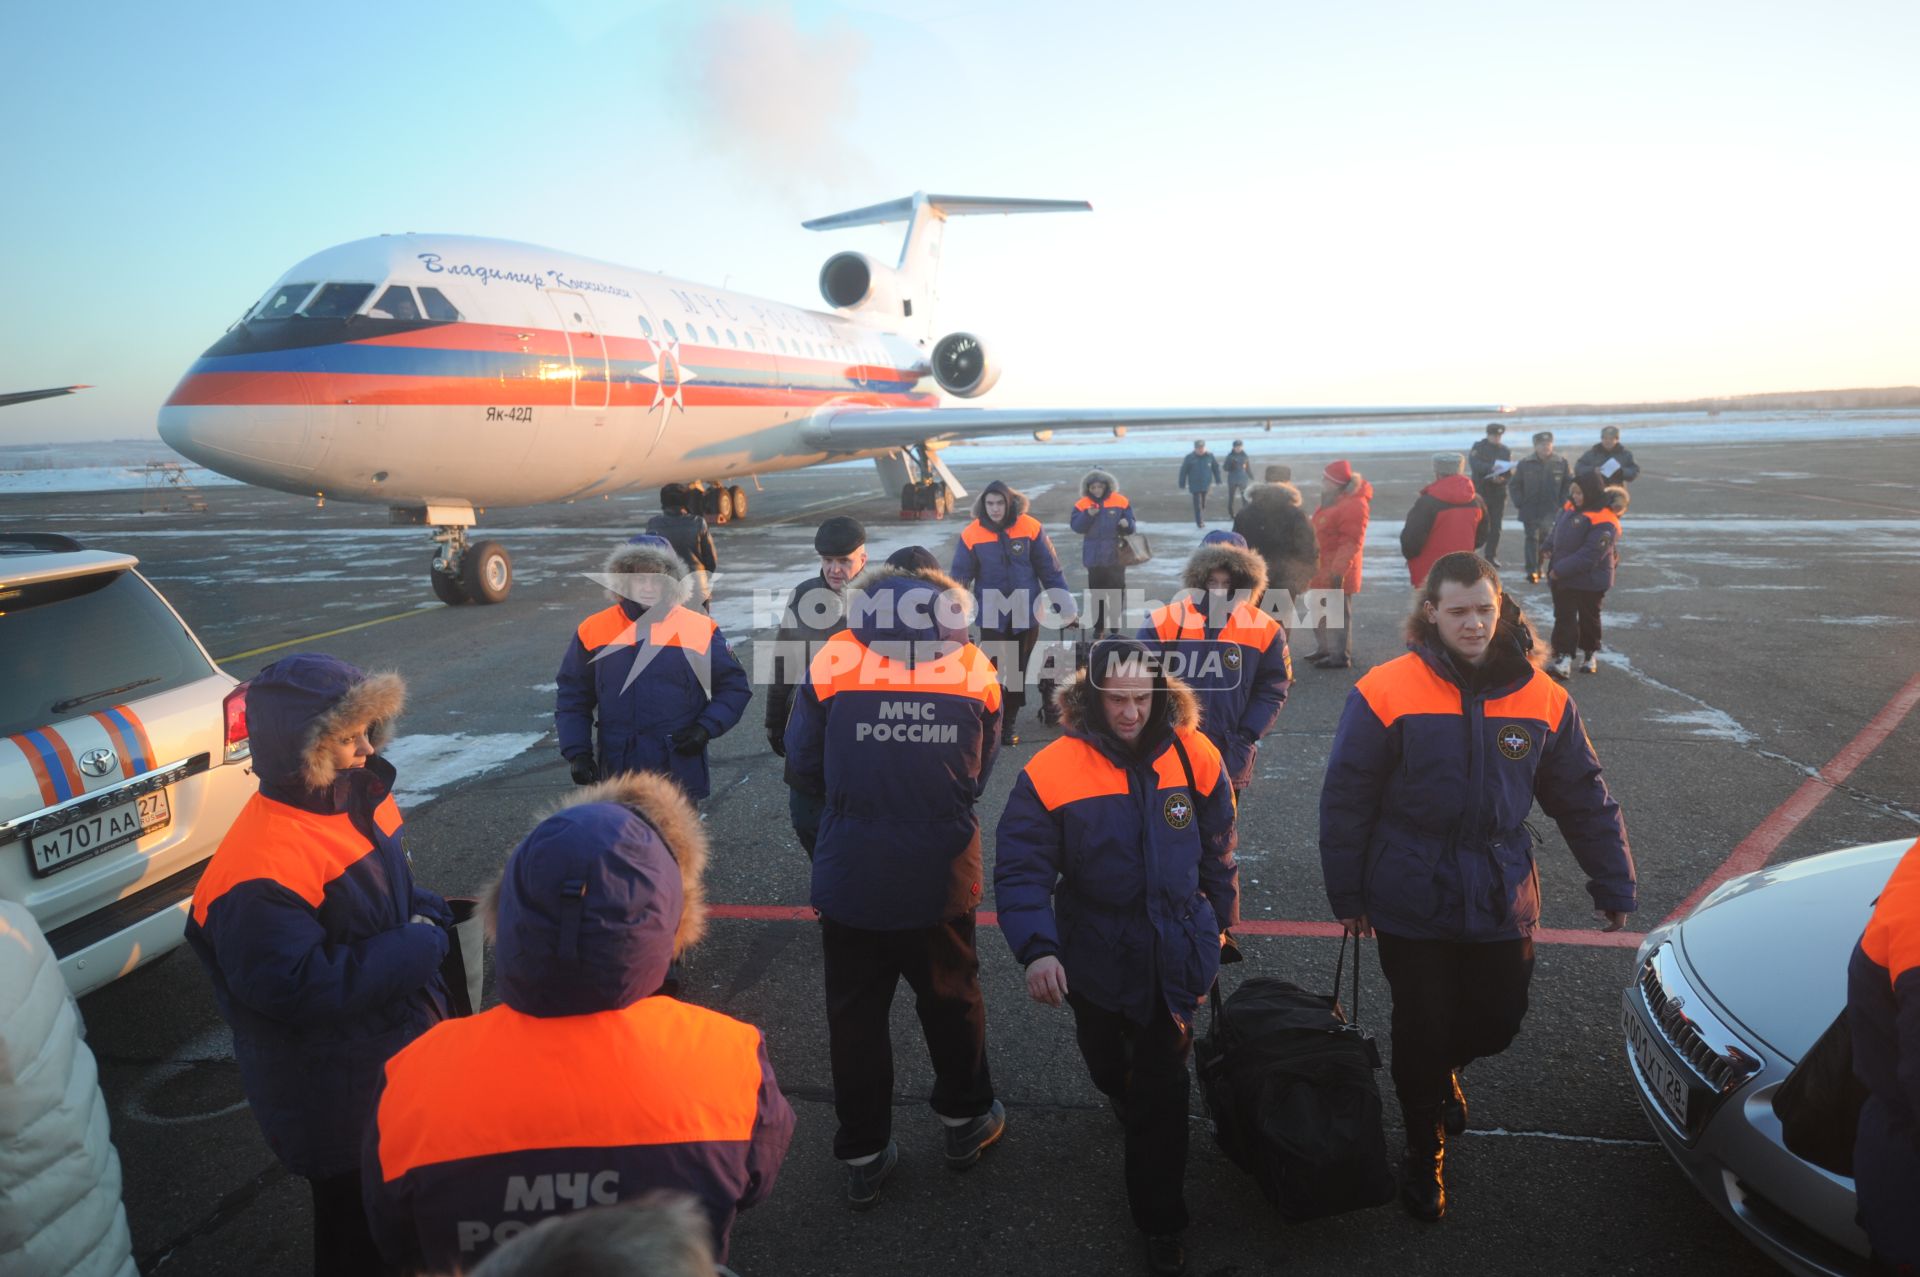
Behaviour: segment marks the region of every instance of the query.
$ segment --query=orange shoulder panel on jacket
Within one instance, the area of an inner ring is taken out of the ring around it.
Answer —
[[[1088,742],[1071,737],[1062,737],[1041,749],[1023,770],[1044,806],[1052,812],[1070,803],[1090,798],[1125,795],[1129,789],[1126,774]]]
[[[626,616],[620,605],[615,604],[587,618],[577,629],[576,634],[583,647],[589,651],[616,644],[631,644],[637,641],[635,622]]]
[[[1619,513],[1609,508],[1594,511],[1586,512],[1590,526],[1604,523],[1613,527],[1617,535],[1621,526],[1621,521]]]
[[[1204,638],[1205,617],[1189,598],[1182,598],[1154,610],[1148,618],[1158,639],[1165,641],[1198,640]]]
[[[1011,524],[1007,530],[1009,537],[1036,539],[1044,534],[1043,525],[1031,515],[1023,514]]]
[[[1564,687],[1542,671],[1535,669],[1529,681],[1515,691],[1486,703],[1483,711],[1487,717],[1514,717],[1531,719],[1543,723],[1550,730],[1557,730],[1563,720],[1570,697]]]
[[[1879,897],[1860,943],[1868,958],[1887,971],[1891,980],[1897,982],[1903,974],[1920,966],[1920,839],[1916,841],[1903,856]]]
[[[680,647],[696,653],[705,653],[710,647],[717,625],[710,617],[683,606],[675,605],[664,620],[650,624],[648,642],[653,647]]]
[[[961,540],[962,544],[971,549],[981,544],[997,540],[997,533],[985,527],[977,518],[962,531]]]
[[[1083,496],[1076,501],[1074,509],[1082,512],[1098,508],[1098,505],[1088,496]]]
[[[1248,600],[1236,606],[1219,636],[1222,640],[1253,648],[1264,653],[1281,631],[1279,624],[1272,616]]]
[[[656,995],[616,1011],[546,1018],[528,1016],[502,1005],[469,1017],[441,1022],[399,1052],[386,1065],[387,1083],[376,1118],[380,1171],[387,1182],[423,1166],[532,1149],[645,1146],[752,1139],[762,1076],[758,1029],[719,1013]]]
[[[1198,729],[1176,729],[1177,738],[1185,748],[1194,773],[1194,782],[1201,793],[1195,797],[1211,794],[1217,785],[1224,763],[1217,747]],[[1186,787],[1186,775],[1178,752],[1170,746],[1155,759],[1154,767],[1162,788]]]
[[[1130,509],[1130,500],[1125,494],[1116,492],[1109,495],[1103,504],[1113,508]]]
[[[391,837],[403,826],[404,818],[393,797],[389,794],[378,806],[373,815],[375,825],[384,835]]]
[[[192,906],[193,921],[205,927],[209,908],[230,890],[246,881],[268,880],[281,885],[317,909],[323,900],[326,886],[374,848],[347,814],[322,815],[306,812],[256,793],[250,798],[226,834],[195,889]]]
[[[849,631],[840,631],[825,642],[810,664],[810,678],[817,696],[824,701],[841,692],[893,692],[904,691],[961,696],[983,702],[990,710],[1000,708],[1001,696],[998,677],[985,653],[971,642],[933,660],[910,662],[889,660],[869,648]]]
[[[1463,711],[1460,689],[1435,673],[1417,653],[1410,652],[1369,671],[1355,686],[1384,726],[1390,727],[1401,717],[1415,714],[1460,715]]]

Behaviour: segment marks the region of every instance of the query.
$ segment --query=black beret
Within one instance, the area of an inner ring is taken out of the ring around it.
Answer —
[[[817,530],[814,542],[816,552],[823,557],[840,557],[848,555],[865,545],[867,538],[865,529],[859,521],[848,516],[835,516],[824,521]]]
[[[893,552],[887,559],[887,564],[892,567],[910,571],[940,571],[939,560],[927,549],[918,545],[909,545]]]

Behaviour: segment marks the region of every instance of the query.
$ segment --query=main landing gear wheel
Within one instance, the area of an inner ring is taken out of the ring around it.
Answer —
[[[731,504],[731,517],[735,520],[743,520],[747,517],[748,509],[748,495],[738,484],[726,488],[726,494]]]
[[[442,602],[450,606],[464,605],[471,601],[457,579],[436,566],[430,569],[430,581],[435,596]]]
[[[460,583],[465,594],[475,602],[486,604],[500,603],[508,596],[512,583],[512,561],[506,549],[497,542],[488,540],[475,543],[467,549],[462,561]]]

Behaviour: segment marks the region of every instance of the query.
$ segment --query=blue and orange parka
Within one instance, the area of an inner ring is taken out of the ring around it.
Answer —
[[[955,580],[932,569],[901,569],[889,565],[870,569],[848,585],[848,629],[822,643],[794,700],[785,735],[787,784],[824,804],[812,861],[811,903],[823,916],[845,926],[874,930],[913,930],[971,914],[981,899],[981,856],[977,804],[999,751],[1002,694],[994,668],[982,650],[965,639],[970,600]]]
[[[444,1273],[469,1269],[493,1248],[548,1216],[672,1189],[695,1196],[711,1221],[716,1254],[724,1259],[734,1217],[771,1193],[796,1121],[754,1026],[661,993],[671,961],[704,933],[706,836],[691,802],[663,775],[634,773],[580,791],[518,844],[482,909],[493,930],[498,1006],[436,1026],[388,1062],[361,1180],[375,1241],[392,1262]]]
[[[1184,595],[1151,613],[1137,636],[1143,642],[1179,659],[1177,674],[1196,696],[1200,711],[1200,728],[1219,750],[1236,791],[1243,790],[1252,778],[1259,742],[1271,731],[1288,696],[1292,675],[1288,639],[1280,624],[1262,606],[1267,584],[1266,561],[1249,549],[1223,541],[1201,545],[1190,558],[1183,575]],[[1216,600],[1206,591],[1209,576],[1222,569],[1230,578],[1230,598]]]
[[[1532,635],[1514,609],[1502,621],[1486,666],[1462,669],[1430,638],[1415,637],[1413,651],[1368,672],[1350,692],[1333,744],[1321,795],[1320,852],[1327,895],[1336,918],[1367,916],[1377,929],[1401,938],[1489,941],[1531,936],[1540,921],[1541,905],[1534,836],[1525,822],[1536,801],[1558,827],[1588,879],[1594,908],[1628,913],[1636,907],[1635,873],[1624,822],[1570,695],[1530,661]]]
[[[951,578],[974,592],[979,606],[979,622],[983,630],[1022,631],[1038,623],[1042,602],[1048,591],[1069,592],[1057,552],[1042,524],[1028,512],[1028,498],[997,479],[988,485],[976,500],[973,519],[959,535],[950,569]],[[984,511],[987,496],[998,493],[1006,499],[1006,514],[997,524]]]
[[[1853,1169],[1860,1203],[1860,1219],[1877,1256],[1894,1264],[1920,1261],[1920,1219],[1911,1208],[1920,1197],[1920,840],[1905,852],[1875,904],[1869,922],[1850,957],[1846,1013],[1852,1044],[1854,1073],[1868,1091],[1858,1120]]]
[[[566,759],[595,758],[601,779],[640,770],[668,773],[696,800],[710,795],[707,750],[681,754],[671,743],[672,734],[697,723],[716,739],[737,724],[752,697],[752,684],[720,629],[707,615],[684,605],[690,587],[688,570],[661,538],[647,537],[618,547],[607,561],[606,574],[617,583],[638,573],[661,573],[671,581],[667,598],[647,611],[625,596],[583,621],[570,639],[556,678],[555,726],[560,750]]]
[[[1177,679],[1164,679],[1164,713],[1149,722],[1136,749],[1108,732],[1096,692],[1084,670],[1059,695],[1064,734],[1039,752],[1016,779],[996,831],[994,882],[1000,925],[1017,959],[1025,966],[1045,956],[1059,957],[1072,992],[1144,1025],[1164,1013],[1189,1026],[1218,969],[1221,933],[1239,921],[1234,790],[1216,748],[1198,728],[1198,701]]]
[[[318,654],[295,654],[269,666],[251,681],[246,698],[254,772],[260,783],[209,862],[192,898],[185,936],[211,978],[216,1004],[232,1029],[242,1088],[271,1150],[290,1171],[321,1178],[356,1169],[382,1066],[391,1055],[449,1013],[440,968],[449,941],[442,927],[411,918],[450,919],[443,900],[415,885],[403,841],[403,819],[391,793],[396,771],[376,753],[361,768],[336,769],[332,747],[339,736],[366,726],[377,749],[405,700],[396,674],[366,674],[346,662]]]

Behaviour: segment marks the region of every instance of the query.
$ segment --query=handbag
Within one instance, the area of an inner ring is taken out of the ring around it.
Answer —
[[[1137,532],[1121,536],[1118,541],[1117,554],[1119,566],[1124,568],[1138,566],[1151,560],[1153,556],[1150,541],[1145,533]]]
[[[441,967],[441,974],[447,986],[451,1013],[456,1017],[471,1015],[481,1010],[484,972],[484,921],[479,912],[478,900],[467,897],[449,897],[446,901],[454,921],[447,930],[450,943]]]

